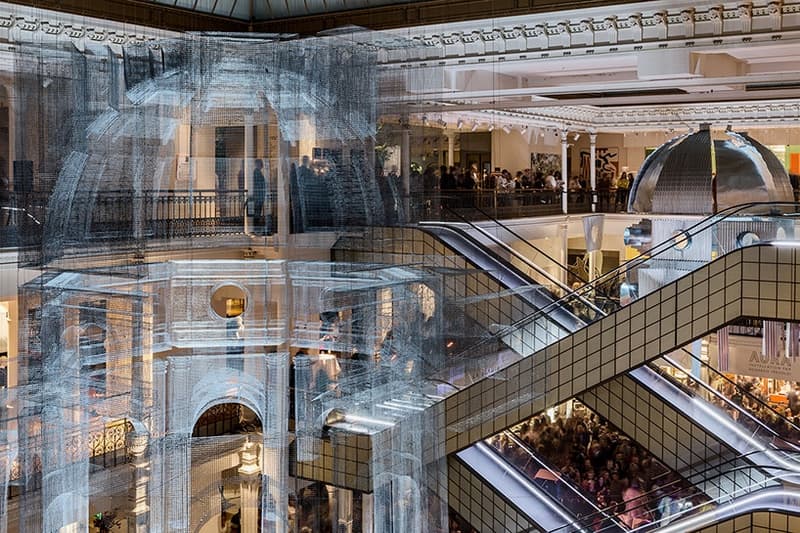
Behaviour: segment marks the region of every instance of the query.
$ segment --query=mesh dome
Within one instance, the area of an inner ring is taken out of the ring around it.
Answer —
[[[712,157],[715,161],[717,211],[742,203],[762,201],[767,202],[793,201],[793,193],[788,174],[778,158],[768,149],[745,133],[727,132],[727,139],[713,141],[708,127],[703,127],[699,132],[678,137],[667,142],[650,155],[643,164],[632,186],[628,211],[644,213],[681,214],[710,214],[713,210],[712,185]]]

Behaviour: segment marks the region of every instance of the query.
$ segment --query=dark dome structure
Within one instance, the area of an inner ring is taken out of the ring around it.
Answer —
[[[787,202],[794,201],[790,179],[779,159],[767,148],[745,133],[727,132],[727,140],[713,140],[708,125],[702,125],[698,132],[677,137],[667,142],[652,153],[644,162],[632,186],[628,206],[628,211],[643,213],[678,214],[708,214],[717,211],[739,204],[758,201]],[[716,169],[716,186],[712,184],[712,169]]]

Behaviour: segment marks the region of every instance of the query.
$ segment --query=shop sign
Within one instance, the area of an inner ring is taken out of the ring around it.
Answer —
[[[786,357],[784,350],[780,350],[776,355],[771,356],[764,354],[758,349],[732,344],[729,349],[729,365],[728,372],[735,374],[756,377],[762,377],[793,381],[800,381],[800,357]]]

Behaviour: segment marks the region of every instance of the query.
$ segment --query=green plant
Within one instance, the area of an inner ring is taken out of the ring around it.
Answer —
[[[113,528],[119,527],[121,525],[121,521],[117,516],[117,511],[110,511],[112,512],[98,513],[93,516],[93,525],[102,533],[107,533],[111,532]]]

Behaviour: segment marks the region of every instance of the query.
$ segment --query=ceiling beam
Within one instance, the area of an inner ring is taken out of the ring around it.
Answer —
[[[12,3],[42,9],[71,13],[78,15],[176,31],[248,31],[248,25],[246,21],[199,12],[141,0],[105,0],[99,1],[89,0],[12,0]]]
[[[427,102],[459,102],[483,99],[498,100],[515,97],[556,97],[563,94],[608,93],[612,97],[614,92],[628,92],[661,89],[681,88],[701,88],[700,93],[705,88],[713,88],[723,86],[790,83],[795,84],[800,80],[800,72],[776,72],[751,75],[724,77],[694,77],[663,80],[629,80],[618,82],[589,81],[578,84],[558,84],[533,86],[508,89],[495,89],[464,91],[452,90],[442,90],[418,93],[397,97],[390,97],[383,100],[385,103],[416,102],[423,100]]]
[[[353,25],[375,30],[384,30],[416,26],[524,15],[608,6],[607,0],[423,0],[384,6],[325,13],[270,21],[262,21],[254,24],[254,30],[260,32],[297,33],[303,35],[310,35],[339,27]],[[617,0],[615,4],[635,4],[635,0]]]
[[[646,105],[661,106],[671,104],[682,104],[740,102],[749,100],[790,99],[800,98],[800,89],[790,88],[749,92],[740,90],[733,90],[714,92],[702,92],[668,95],[624,96],[613,96],[577,98],[564,100],[548,99],[533,101],[526,99],[479,103],[462,103],[454,104],[443,107],[439,104],[408,105],[408,112],[415,113],[423,113],[500,110],[530,110],[538,108],[550,108],[562,106],[574,107],[579,106],[639,106]]]

